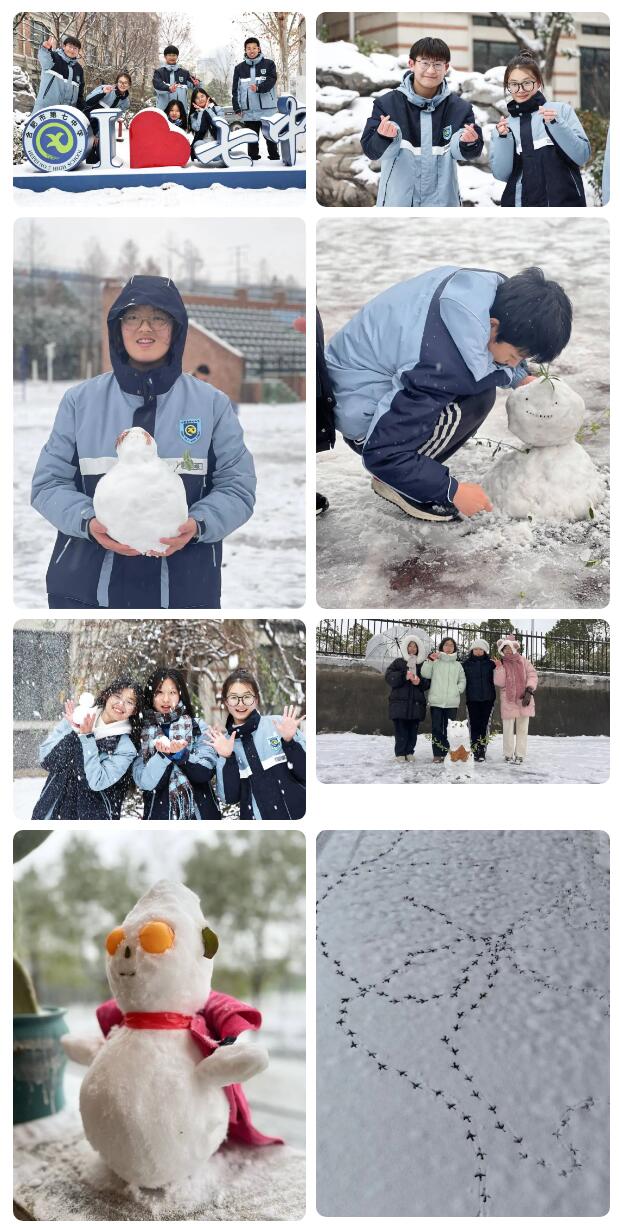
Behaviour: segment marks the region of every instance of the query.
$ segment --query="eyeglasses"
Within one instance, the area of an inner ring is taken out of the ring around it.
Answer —
[[[433,71],[439,73],[446,72],[448,67],[445,63],[438,61],[431,61],[424,59],[417,59],[413,62],[418,65],[425,71]]]
[[[130,330],[138,330],[144,322],[156,332],[162,332],[171,327],[172,323],[171,317],[163,312],[154,314],[150,316],[141,315],[138,311],[130,310],[121,315],[121,324]]]
[[[229,704],[236,706],[243,704],[246,708],[255,703],[255,696],[249,692],[240,696],[232,695],[228,695],[225,700]]]
[[[532,79],[528,79],[520,82],[508,82],[507,87],[508,91],[515,94],[520,91],[527,92],[536,85],[536,81]]]

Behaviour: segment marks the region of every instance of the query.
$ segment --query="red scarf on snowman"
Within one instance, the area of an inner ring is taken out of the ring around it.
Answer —
[[[173,1012],[132,1012],[124,1014],[112,998],[98,1007],[96,1013],[102,1032],[106,1038],[114,1025],[140,1029],[187,1029],[205,1057],[209,1057],[224,1040],[237,1037],[243,1031],[260,1029],[262,1022],[261,1013],[256,1009],[220,992],[211,991],[204,1007],[193,1015]],[[250,1145],[282,1144],[283,1140],[263,1135],[252,1124],[250,1107],[240,1084],[234,1084],[223,1088],[229,1103],[230,1117],[227,1139]]]

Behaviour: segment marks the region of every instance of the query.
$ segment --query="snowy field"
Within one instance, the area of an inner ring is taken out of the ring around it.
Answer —
[[[251,405],[241,405],[240,418],[247,445],[254,457],[258,479],[256,508],[252,519],[224,542],[222,578],[222,608],[247,608],[259,606],[296,607],[303,604],[305,596],[305,428],[303,405]],[[35,463],[51,429],[60,399],[70,383],[40,384],[28,384],[24,401],[21,385],[15,386],[14,529],[14,598],[18,607],[46,606],[45,575],[56,532],[30,505],[30,485]]]
[[[330,510],[317,522],[317,597],[321,607],[427,607],[492,606],[498,608],[533,607],[601,607],[607,604],[609,587],[609,503],[607,498],[591,521],[554,525],[536,519],[536,505],[532,505],[532,521],[518,521],[496,511],[454,524],[420,524],[371,492],[370,479],[359,459],[339,438],[335,451],[319,456],[316,487],[330,500]],[[609,471],[609,411],[608,226],[570,218],[559,221],[527,217],[511,218],[520,224],[491,228],[487,219],[469,212],[456,218],[425,218],[361,217],[357,224],[329,217],[319,223],[317,247],[318,302],[328,339],[368,300],[400,280],[444,264],[487,267],[512,275],[532,263],[540,263],[547,276],[558,279],[573,300],[574,318],[571,342],[551,368],[585,398],[587,418],[578,438],[606,479]],[[458,479],[483,483],[498,442],[520,445],[507,428],[504,391],[499,393],[493,410],[477,435],[448,462]]]
[[[317,1207],[323,1215],[600,1216],[608,1210],[608,838],[598,832],[374,832],[322,833],[318,847],[317,1092]]]
[[[610,740],[604,736],[560,737],[529,735],[527,757],[521,766],[506,763],[503,757],[501,733],[494,736],[488,746],[485,763],[469,763],[468,772],[472,779],[466,779],[458,767],[434,765],[430,734],[418,736],[414,762],[402,765],[395,761],[393,740],[390,736],[344,733],[340,734],[318,734],[317,739],[317,776],[322,783],[348,783],[443,784],[470,780],[476,783],[506,784],[521,783],[602,783],[609,779]]]

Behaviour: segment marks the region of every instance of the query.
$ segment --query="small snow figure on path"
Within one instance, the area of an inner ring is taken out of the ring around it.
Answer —
[[[240,1033],[261,1027],[262,1017],[256,1009],[211,989],[212,959],[218,947],[217,937],[207,925],[197,896],[185,886],[162,879],[150,889],[106,939],[106,972],[114,997],[96,1010],[104,1038],[94,1042],[69,1036],[63,1040],[69,1057],[89,1066],[81,1086],[80,1107],[87,1140],[120,1178],[133,1185],[156,1188],[178,1184],[199,1171],[227,1138],[252,1146],[281,1143],[260,1133],[252,1125],[248,1104],[239,1083],[266,1069],[268,1058],[262,1047],[234,1044]]]
[[[112,538],[146,555],[164,555],[166,547],[162,542],[163,538],[175,536],[187,519],[188,509],[183,481],[158,455],[157,446],[152,436],[142,428],[135,427],[121,433],[116,444],[118,462],[100,480],[94,493],[93,504],[97,519],[104,524]]]
[[[522,440],[528,449],[503,455],[488,473],[485,484],[493,503],[498,509],[515,518],[535,518],[550,522],[569,522],[587,519],[604,497],[604,483],[596,467],[584,449],[574,438],[585,417],[585,405],[581,396],[560,379],[543,371],[538,379],[510,392],[507,401],[508,424],[512,433]]]

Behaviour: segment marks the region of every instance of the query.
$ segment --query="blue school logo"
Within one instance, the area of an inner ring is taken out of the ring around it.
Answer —
[[[182,419],[179,423],[179,430],[181,439],[190,444],[197,442],[201,436],[201,418],[193,418],[191,419]]]
[[[46,172],[68,171],[76,168],[85,158],[92,144],[92,133],[84,116],[73,107],[46,107],[34,113],[26,125],[22,139],[23,149],[27,158],[36,169]]]
[[[452,134],[453,129],[451,124],[443,128],[442,135],[445,140],[449,140]]]
[[[280,740],[278,736],[273,736],[269,738],[269,743],[271,747],[276,748],[280,746]]]

